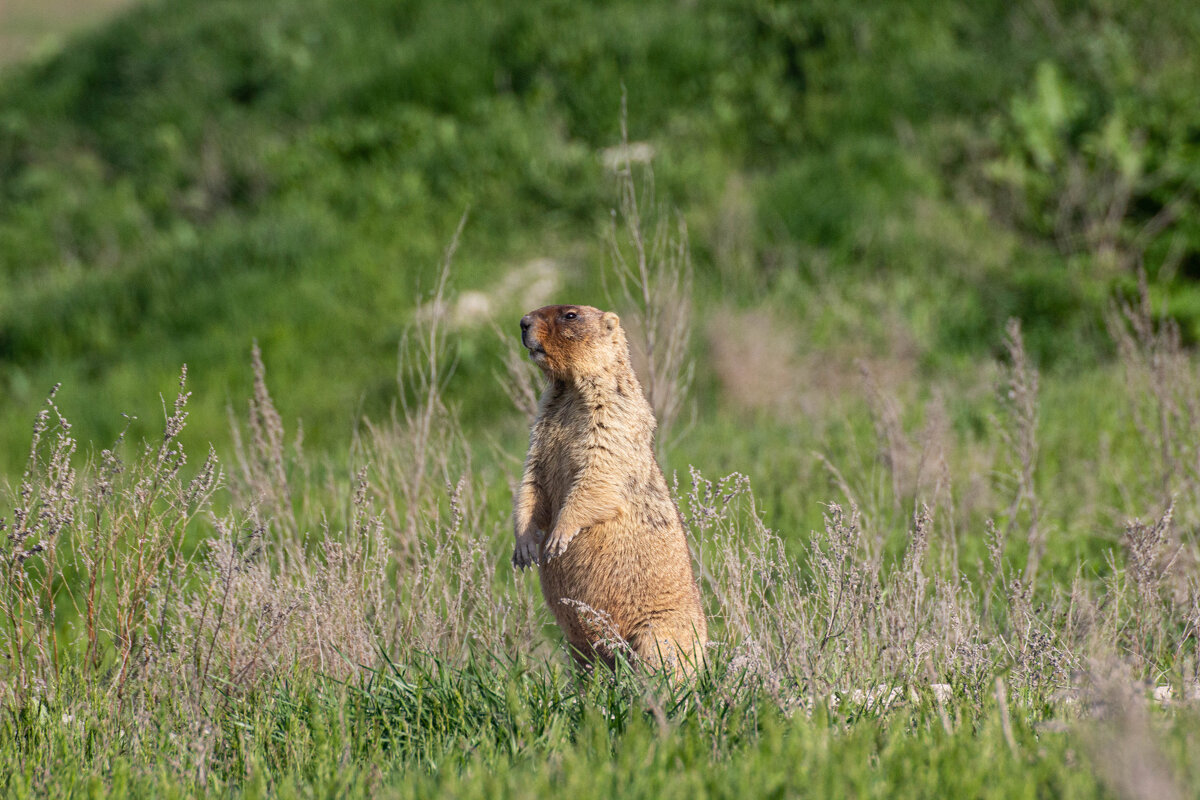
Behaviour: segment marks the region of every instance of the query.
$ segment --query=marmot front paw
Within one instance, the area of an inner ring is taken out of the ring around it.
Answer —
[[[538,546],[536,538],[526,538],[516,544],[512,558],[513,568],[522,570],[531,566],[539,565],[538,554]]]
[[[545,544],[543,552],[545,561],[548,561],[563,554],[580,529],[576,529],[568,534],[561,530],[555,530]]]

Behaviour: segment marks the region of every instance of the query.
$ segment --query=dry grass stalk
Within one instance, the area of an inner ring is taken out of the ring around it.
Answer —
[[[1196,433],[1200,428],[1200,376],[1183,346],[1178,325],[1168,317],[1156,322],[1144,269],[1138,271],[1138,296],[1134,301],[1116,304],[1107,317],[1108,329],[1116,344],[1125,379],[1132,421],[1147,451],[1156,456],[1159,499],[1161,505],[1169,504],[1176,493],[1184,493],[1188,498],[1186,523],[1196,522],[1192,512],[1200,500],[1200,438]]]
[[[639,364],[644,389],[658,421],[660,451],[685,431],[675,429],[685,409],[695,367],[688,356],[691,331],[691,291],[692,273],[687,228],[680,216],[673,227],[670,214],[654,205],[653,173],[648,163],[643,165],[644,197],[640,197],[628,140],[624,95],[620,121],[623,158],[615,171],[619,196],[618,208],[613,211],[608,240],[616,297],[611,300],[619,308],[632,347],[635,364]]]
[[[422,527],[432,516],[441,490],[457,481],[456,469],[465,466],[464,442],[458,422],[445,403],[445,386],[453,372],[453,358],[447,344],[450,308],[448,283],[453,260],[467,219],[464,214],[447,248],[432,293],[417,304],[414,326],[405,332],[399,346],[397,377],[399,404],[393,406],[389,419],[380,424],[366,419],[354,445],[361,458],[372,465],[372,490],[381,500],[398,548],[403,553],[411,554]]]
[[[76,449],[69,422],[62,416],[54,400],[59,388],[57,384],[51,391],[44,407],[35,418],[29,455],[13,507],[11,523],[0,517],[0,532],[6,535],[7,550],[0,565],[0,607],[7,622],[3,635],[14,680],[7,690],[12,698],[27,697],[29,692],[52,686],[60,667],[57,640],[54,629],[56,595],[53,589],[58,563],[56,556],[59,538],[73,523],[78,511],[73,491],[76,478],[70,460]],[[42,438],[53,432],[48,454],[42,452]],[[42,573],[33,570],[38,561],[47,567]],[[57,424],[51,429],[51,414]]]
[[[1031,585],[1035,582],[1045,547],[1045,534],[1041,520],[1041,509],[1036,489],[1035,478],[1038,456],[1037,418],[1038,372],[1030,361],[1025,349],[1019,320],[1010,319],[1006,326],[1005,348],[1009,359],[1000,403],[1004,411],[998,429],[1012,466],[1013,479],[1016,485],[1011,502],[1006,512],[1008,535],[1018,526],[1022,508],[1027,512],[1026,536],[1028,551],[1024,580]]]
[[[169,634],[172,608],[177,605],[192,559],[182,545],[194,519],[208,508],[221,478],[213,452],[190,480],[181,476],[187,459],[179,439],[187,418],[186,368],[182,369],[175,403],[165,410],[163,433],[157,443],[147,444],[132,465],[124,465],[115,447],[102,452],[99,464],[79,486],[70,460],[76,449],[69,425],[51,398],[35,424],[30,460],[17,493],[0,601],[8,625],[2,636],[8,643],[15,680],[10,685],[9,699],[28,698],[30,690],[49,691],[56,685],[60,669],[58,637],[52,632],[57,604],[70,603],[82,621],[82,638],[70,645],[86,669],[108,671],[111,689],[121,698],[131,678],[143,672],[170,649]],[[57,575],[68,564],[85,575],[79,585],[59,583]],[[57,421],[53,440],[43,462],[42,443],[52,412]]]
[[[230,411],[230,425],[237,468],[230,488],[241,507],[254,506],[267,512],[277,525],[285,528],[293,538],[299,535],[299,527],[293,501],[293,490],[289,476],[293,471],[293,463],[286,453],[284,424],[267,387],[266,370],[258,344],[254,341],[251,352],[251,363],[253,375],[253,395],[248,402],[247,425],[249,436],[244,442],[240,425]],[[302,461],[301,440],[297,437],[295,448],[295,461]]]
[[[876,382],[867,363],[860,360],[858,364],[866,395],[878,446],[878,457],[891,479],[891,493],[893,513],[900,514],[903,500],[915,490],[913,475],[916,458],[900,417],[900,406],[897,397],[883,391]]]

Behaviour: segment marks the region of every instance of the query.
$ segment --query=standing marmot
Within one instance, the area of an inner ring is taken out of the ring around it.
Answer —
[[[617,315],[591,307],[566,305],[540,308],[521,319],[522,343],[550,381],[542,397],[514,510],[515,543],[514,567],[538,566],[544,595],[576,658],[586,664],[598,657],[612,667],[618,638],[648,663],[684,674],[702,662],[707,629],[682,522],[651,448],[656,421],[630,363],[628,345]]]

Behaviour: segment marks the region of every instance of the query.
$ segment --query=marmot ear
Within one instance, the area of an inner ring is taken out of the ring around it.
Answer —
[[[611,332],[619,326],[620,321],[618,316],[612,312],[604,312],[603,319],[606,325],[607,330]]]

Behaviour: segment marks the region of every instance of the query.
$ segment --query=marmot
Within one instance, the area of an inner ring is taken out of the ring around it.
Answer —
[[[628,344],[617,315],[587,306],[561,305],[542,307],[521,318],[522,342],[549,380],[533,427],[522,479],[514,501],[515,567],[539,566],[543,593],[578,662],[586,666],[598,658],[611,667],[622,642],[653,668],[666,668],[681,677],[702,663],[708,633],[682,521],[653,452],[654,416],[630,363]]]

